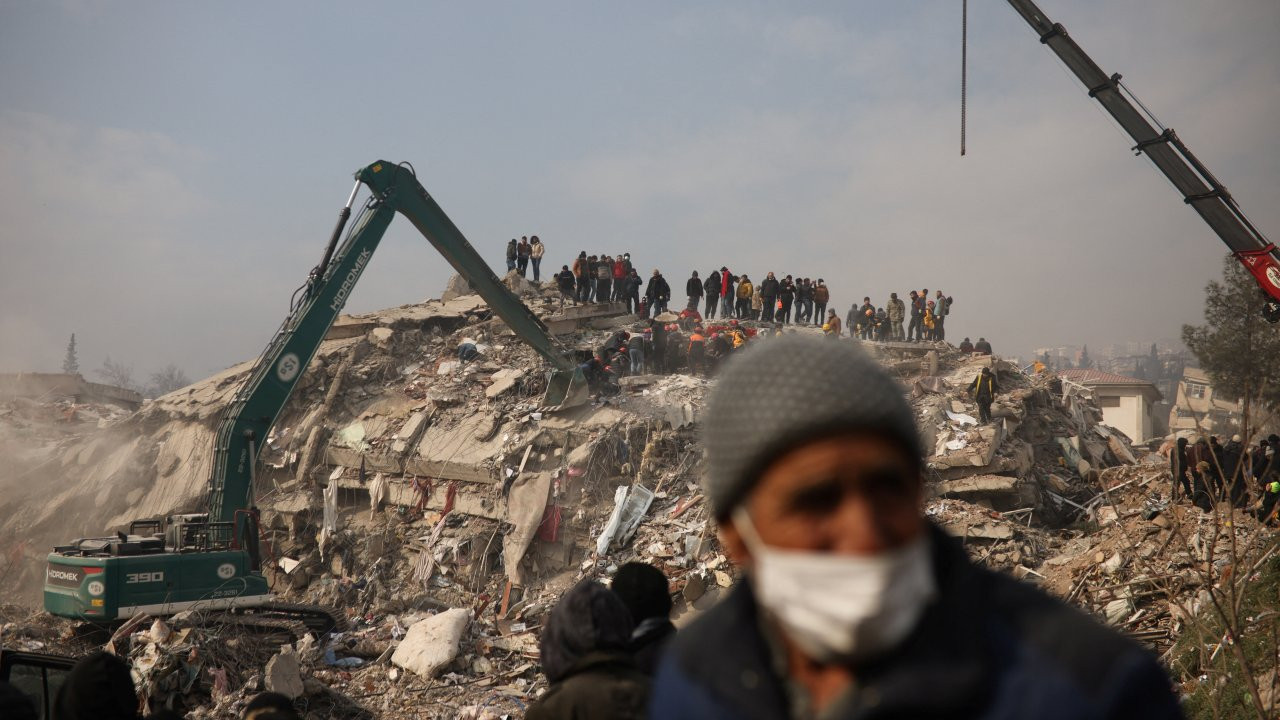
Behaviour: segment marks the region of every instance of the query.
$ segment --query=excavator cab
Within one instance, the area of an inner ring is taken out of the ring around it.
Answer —
[[[547,389],[542,402],[543,406],[550,409],[565,409],[586,404],[590,398],[587,380],[581,368],[575,367],[572,371],[566,370],[553,370],[549,379]]]

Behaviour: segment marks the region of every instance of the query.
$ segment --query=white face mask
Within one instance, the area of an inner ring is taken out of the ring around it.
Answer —
[[[903,548],[868,556],[771,548],[761,540],[744,508],[739,507],[733,514],[734,522],[755,563],[750,578],[757,601],[781,626],[787,637],[809,658],[820,663],[861,660],[894,648],[912,631],[936,592],[927,533]]]

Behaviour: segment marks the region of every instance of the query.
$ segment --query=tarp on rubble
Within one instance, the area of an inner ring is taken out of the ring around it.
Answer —
[[[512,485],[507,500],[505,520],[515,527],[504,539],[503,556],[507,577],[516,585],[525,585],[520,563],[537,532],[544,516],[552,480],[548,473],[528,473],[520,476]]]

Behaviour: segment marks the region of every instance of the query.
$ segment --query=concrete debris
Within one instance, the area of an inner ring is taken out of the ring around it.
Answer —
[[[392,655],[391,662],[397,666],[413,672],[422,677],[433,677],[456,658],[460,641],[471,619],[470,609],[454,608],[413,624]]]
[[[264,682],[267,690],[280,693],[292,699],[300,697],[305,691],[297,656],[288,648],[273,656],[267,663],[264,670]]]
[[[279,635],[267,641],[197,614],[182,622],[168,620],[169,636],[148,622],[129,641],[130,658],[143,664],[153,705],[174,701],[196,719],[238,717],[248,697],[270,685],[336,717],[517,717],[547,685],[537,666],[538,632],[561,593],[585,577],[606,579],[628,560],[651,562],[670,576],[678,622],[720,600],[741,577],[721,548],[697,480],[705,468],[696,425],[713,379],[681,374],[622,376],[615,394],[581,407],[553,412],[539,405],[547,383],[546,363],[494,318],[481,299],[455,278],[443,299],[339,319],[309,367],[267,445],[258,482],[264,544],[274,560],[265,573],[280,599],[343,608],[349,627],[339,635],[298,640],[290,652],[281,652]],[[941,344],[863,344],[907,386],[926,449],[927,515],[962,541],[974,560],[1043,587],[1151,642],[1168,645],[1181,622],[1153,590],[1173,576],[1194,601],[1203,554],[1191,543],[1169,540],[1174,527],[1209,530],[1191,509],[1167,506],[1145,518],[1160,469],[1120,433],[1105,426],[1095,401],[1046,375],[1028,376],[997,358],[967,356]],[[56,424],[71,404],[33,405],[26,398],[0,403],[0,441],[32,425],[49,426],[26,466],[44,462],[62,490],[51,498],[33,491],[0,505],[0,537],[31,537],[28,565],[7,584],[39,589],[46,546],[64,541],[65,527],[88,528],[199,507],[208,477],[213,426],[249,366],[245,363],[146,405],[135,414],[78,404],[75,424]],[[620,303],[561,307],[557,291],[518,277],[505,278],[566,346],[585,356],[637,321]],[[57,626],[9,611],[4,640],[25,649],[72,649]],[[983,365],[993,367],[1003,391],[992,406],[993,423],[982,424],[966,388]],[[464,339],[483,351],[463,363],[457,352]],[[45,525],[58,528],[57,535],[37,536]]]

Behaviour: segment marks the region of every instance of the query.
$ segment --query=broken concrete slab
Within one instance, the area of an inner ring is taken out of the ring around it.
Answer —
[[[946,525],[944,529],[950,534],[956,537],[967,540],[994,541],[1002,541],[1012,539],[1014,535],[1013,530],[1007,525],[987,522],[970,524],[964,523],[954,523]]]
[[[941,481],[933,488],[937,496],[962,499],[969,502],[984,504],[998,510],[1011,510],[1039,506],[1039,494],[1034,483],[1025,481],[1019,477],[996,475],[976,475],[958,479]]]
[[[295,699],[301,696],[305,690],[297,655],[290,649],[286,649],[275,655],[267,662],[264,672],[264,683],[267,690],[279,693],[291,699]]]
[[[463,608],[453,608],[413,624],[392,655],[391,660],[393,664],[426,678],[432,677],[456,658],[460,641],[471,619],[471,610]]]

